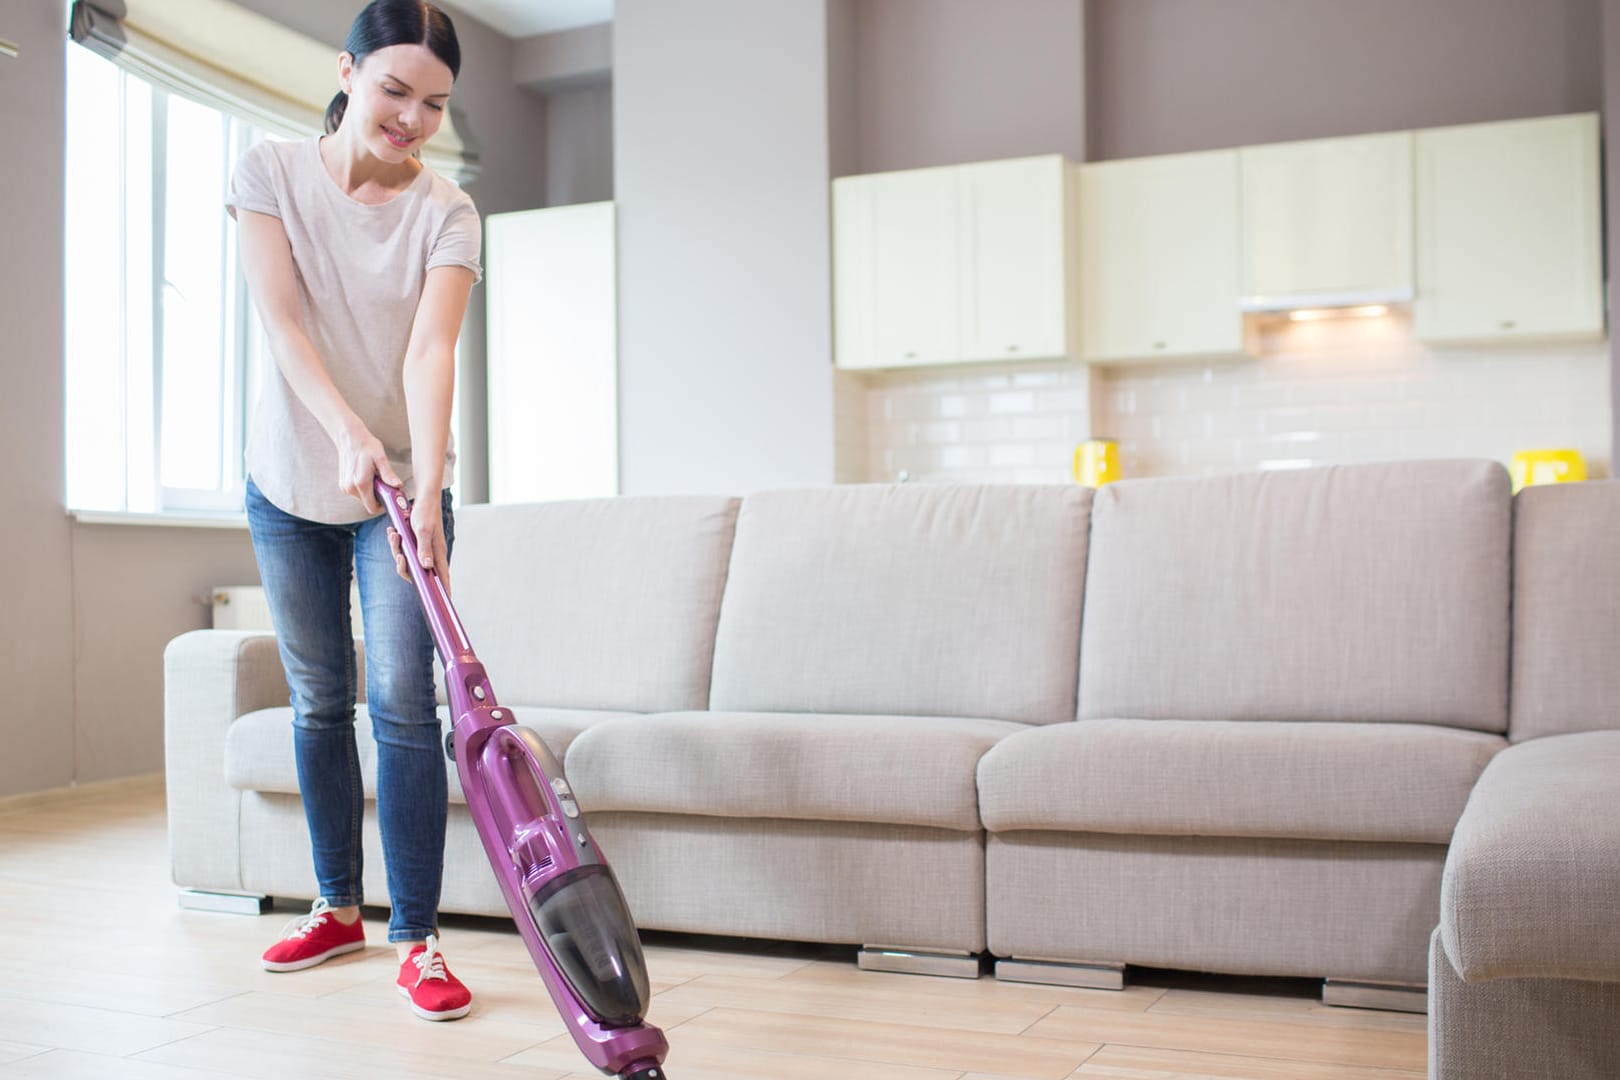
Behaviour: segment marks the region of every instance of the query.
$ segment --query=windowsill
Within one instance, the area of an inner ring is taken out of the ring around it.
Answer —
[[[200,528],[247,530],[247,521],[244,513],[209,513],[198,511],[158,513],[141,513],[85,510],[67,510],[68,515],[80,524],[161,527]]]

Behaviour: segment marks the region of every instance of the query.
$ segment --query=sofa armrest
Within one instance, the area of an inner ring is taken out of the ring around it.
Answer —
[[[1525,977],[1620,981],[1620,811],[1620,729],[1543,737],[1510,747],[1494,758],[1475,786],[1454,833],[1443,876],[1440,931],[1447,957],[1464,981]]]
[[[165,767],[172,878],[178,886],[208,890],[240,890],[239,825],[240,793],[226,783],[224,764],[225,739],[232,721],[247,713],[288,703],[288,689],[273,635],[261,631],[201,630],[176,637],[165,649]]]

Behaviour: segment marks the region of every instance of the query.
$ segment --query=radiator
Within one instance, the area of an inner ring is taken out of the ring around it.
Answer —
[[[216,587],[211,590],[212,626],[217,629],[273,630],[272,622],[262,586],[237,585]],[[362,638],[362,620],[358,590],[356,586],[351,588],[350,603],[351,631],[355,638]]]

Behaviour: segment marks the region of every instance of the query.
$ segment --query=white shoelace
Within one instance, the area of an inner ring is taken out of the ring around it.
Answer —
[[[325,898],[319,898],[312,906],[311,910],[308,914],[295,917],[287,923],[282,932],[282,939],[303,938],[323,924],[332,911],[331,907]]]
[[[442,981],[448,981],[444,960],[438,950],[438,944],[436,935],[430,934],[426,936],[426,946],[423,952],[411,958],[420,971],[415,985],[419,985],[424,979],[436,979]]]

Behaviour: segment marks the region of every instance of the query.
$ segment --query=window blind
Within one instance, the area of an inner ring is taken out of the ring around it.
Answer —
[[[69,29],[74,40],[155,85],[241,118],[265,130],[288,137],[304,137],[324,131],[324,110],[338,89],[336,49],[227,0],[75,0]],[[436,135],[419,153],[424,163],[462,185],[475,177],[478,165],[457,134],[448,110]]]

